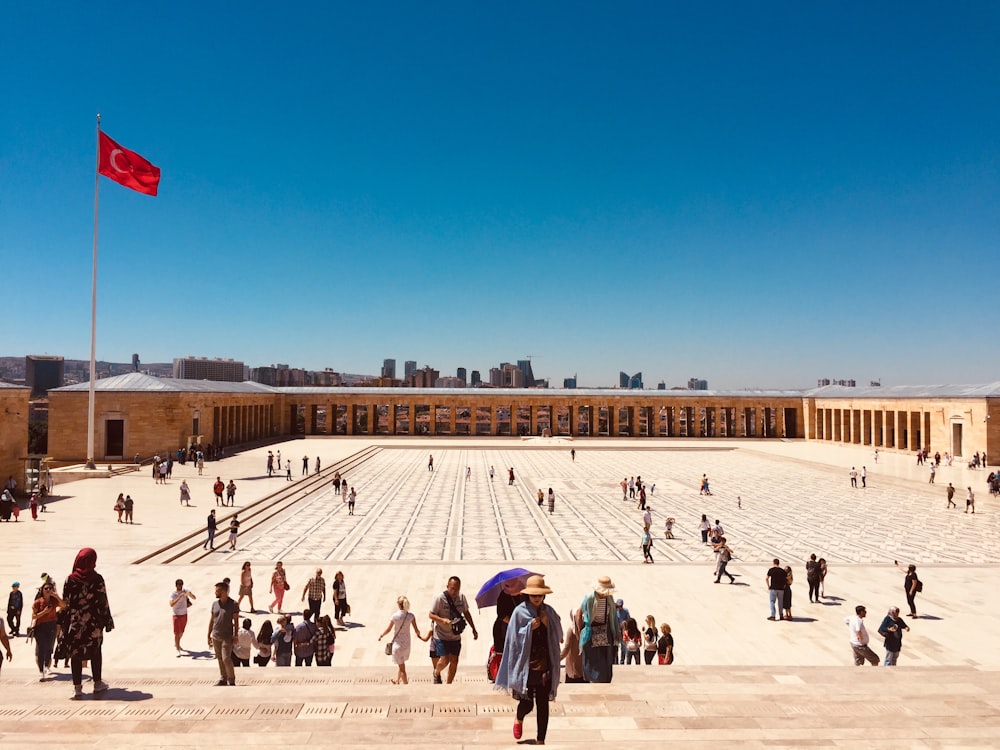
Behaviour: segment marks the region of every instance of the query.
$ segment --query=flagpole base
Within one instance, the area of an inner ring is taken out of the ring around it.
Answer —
[[[85,469],[90,470],[96,470],[96,465],[93,459],[88,459],[85,465]]]

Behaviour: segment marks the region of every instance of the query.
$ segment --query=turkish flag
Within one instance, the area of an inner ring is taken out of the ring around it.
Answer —
[[[99,173],[126,187],[148,195],[156,196],[160,177],[160,169],[136,153],[122,147],[102,131],[99,134]]]

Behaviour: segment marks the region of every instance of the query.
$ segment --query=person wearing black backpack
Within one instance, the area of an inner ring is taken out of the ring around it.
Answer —
[[[909,616],[914,618],[918,617],[916,609],[915,598],[917,594],[923,590],[923,583],[919,580],[914,563],[907,566],[906,575],[904,581],[904,591],[910,611]],[[898,561],[893,561],[896,567],[901,568]]]

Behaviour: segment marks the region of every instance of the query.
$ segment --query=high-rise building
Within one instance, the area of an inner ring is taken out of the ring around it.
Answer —
[[[456,372],[456,376],[461,382],[464,388],[467,384],[467,370],[463,367],[459,367]]]
[[[25,385],[31,388],[30,398],[36,398],[45,396],[48,390],[64,386],[65,361],[63,356],[29,355],[25,358]]]
[[[620,371],[619,376],[619,387],[629,389],[643,389],[642,374],[641,372],[630,375],[623,371]]]
[[[500,386],[508,388],[519,388],[526,387],[524,376],[524,371],[518,366],[507,363],[501,363],[500,374]]]
[[[396,359],[383,359],[381,374],[382,378],[390,378],[394,379],[396,376]]]
[[[139,372],[140,366],[140,361],[138,353],[134,353],[132,356],[132,366],[133,372]]]
[[[243,362],[231,359],[198,357],[189,357],[173,359],[173,377],[177,379],[207,380],[225,382],[242,382],[246,380],[246,367]]]
[[[471,379],[469,384],[473,387],[479,387],[482,383],[481,374],[479,370],[473,370],[470,377]]]
[[[414,373],[415,373],[417,369],[417,365],[416,361],[408,360],[404,362],[404,380],[409,380]]]
[[[436,382],[440,377],[440,372],[426,365],[425,367],[414,372],[411,380],[408,380],[409,386],[417,388],[430,388],[434,387]]]
[[[522,372],[523,385],[522,387],[532,387],[536,385],[535,377],[533,373],[531,359],[517,360],[517,368]]]
[[[576,375],[564,379],[563,384],[563,388],[568,389],[573,389],[577,388],[577,376]]]
[[[708,381],[703,379],[693,378],[688,379],[688,390],[708,390]]]

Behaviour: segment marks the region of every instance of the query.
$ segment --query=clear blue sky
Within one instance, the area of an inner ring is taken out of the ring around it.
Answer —
[[[108,134],[162,168],[159,197],[143,196],[100,178],[98,358],[155,362],[189,354],[377,374],[384,357],[416,360],[452,374],[534,355],[535,372],[555,383],[577,372],[582,386],[614,385],[619,370],[643,371],[647,387],[705,377],[713,388],[813,386],[817,377],[881,378],[885,385],[999,380],[997,278],[1000,226],[1000,3],[504,2],[372,2],[6,3],[0,13],[0,250],[4,316],[0,352],[88,358],[96,112]]]

